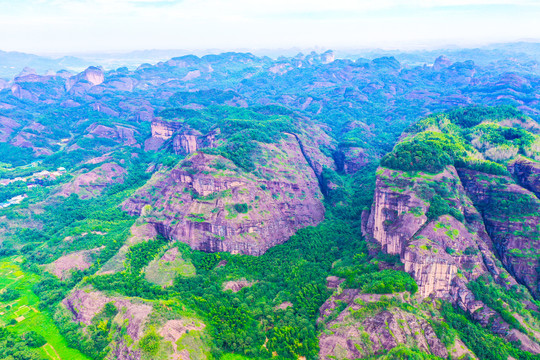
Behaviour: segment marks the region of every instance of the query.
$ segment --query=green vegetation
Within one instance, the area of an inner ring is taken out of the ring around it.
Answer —
[[[184,109],[168,109],[159,114],[170,121],[181,122],[190,127],[205,133],[219,129],[218,135],[219,139],[223,140],[224,144],[216,148],[208,148],[203,151],[210,154],[221,155],[230,160],[238,167],[249,172],[255,171],[257,162],[263,161],[261,149],[259,143],[276,143],[282,138],[284,132],[294,133],[296,129],[291,118],[286,115],[268,115],[248,109],[218,106],[209,106],[206,110],[198,112]]]
[[[16,292],[20,295],[15,299],[0,304],[0,357],[10,359],[10,355],[17,359],[31,360],[38,359],[67,359],[82,360],[87,358],[78,351],[68,347],[68,343],[58,330],[51,316],[46,312],[39,310],[39,298],[32,291],[33,287],[41,279],[38,275],[22,270],[20,266],[20,258],[9,257],[0,260],[0,276],[1,280],[0,289],[10,293]]]
[[[139,342],[139,346],[145,354],[153,356],[156,355],[158,350],[159,350],[159,346],[161,338],[158,334],[153,331],[145,335]]]
[[[520,350],[517,344],[512,344],[505,341],[500,337],[483,328],[478,324],[468,317],[460,310],[454,309],[450,303],[442,303],[441,312],[448,325],[456,331],[459,336],[469,349],[473,351],[478,358],[482,359],[507,360],[509,356],[519,360],[530,360],[538,358],[536,356],[524,351]]]
[[[127,255],[128,267],[133,275],[136,276],[140,274],[142,270],[149,262],[155,258],[161,248],[166,244],[167,240],[160,235],[156,240],[151,240],[146,242],[140,243],[130,247]]]
[[[247,213],[248,211],[248,205],[244,203],[240,204],[234,204],[234,209],[239,213]]]
[[[452,136],[434,132],[421,133],[421,134],[410,141],[405,141],[400,143],[395,147],[394,151],[386,155],[381,161],[381,165],[387,167],[399,170],[410,171],[425,171],[431,173],[438,173],[444,169],[447,165],[452,165],[455,158],[464,154],[457,139]]]
[[[36,161],[33,150],[29,148],[25,148],[17,147],[8,143],[4,142],[0,142],[0,159],[4,162],[8,163],[14,166],[26,165]]]
[[[523,300],[530,297],[523,288],[515,288],[509,291],[496,284],[491,277],[485,276],[467,284],[479,300],[483,302],[492,309],[498,312],[501,316],[510,326],[528,334],[528,330],[513,316],[512,312],[517,313],[528,319],[535,317],[540,320],[540,313],[536,312],[532,312],[525,307]]]
[[[510,118],[526,121],[526,117],[520,112],[510,107],[473,107],[457,109],[448,113],[434,115],[424,119],[410,127],[407,132],[409,136],[394,147],[393,151],[383,157],[380,165],[394,169],[408,171],[424,171],[430,173],[440,173],[448,164],[497,175],[510,175],[504,166],[500,164],[519,155],[530,156],[537,154],[532,145],[540,138],[523,128],[503,126],[496,122]],[[490,160],[479,160],[484,156]]]
[[[523,119],[524,115],[522,112],[511,106],[486,107],[478,106],[456,108],[446,113],[449,119],[456,125],[466,128],[471,128],[478,125],[486,120],[492,120],[492,121],[517,118],[518,119]]]
[[[178,253],[172,261],[168,261],[160,259],[160,255],[156,256],[148,265],[145,269],[145,279],[151,283],[162,286],[168,286],[172,285],[174,279],[178,276],[183,276],[190,277],[196,275],[196,269],[190,260],[184,259],[182,254]]]
[[[431,355],[427,354],[416,349],[411,349],[403,345],[399,345],[390,350],[386,355],[381,356],[376,359],[381,360],[437,360],[441,358]]]
[[[324,165],[319,180],[326,207],[326,220],[317,226],[300,229],[288,242],[274,247],[259,257],[195,251],[181,243],[172,245],[162,236],[125,247],[124,270],[104,275],[97,271],[123,247],[136,220],[122,209],[125,200],[148,181],[153,171],[164,174],[175,165],[191,174],[198,171],[189,158],[173,155],[170,140],[155,154],[132,147],[122,148],[121,140],[77,135],[94,124],[113,127],[113,120],[91,112],[58,111],[39,121],[79,146],[68,153],[60,150],[32,169],[68,167],[68,176],[32,191],[21,181],[0,188],[0,202],[21,194],[29,194],[26,203],[0,211],[6,220],[0,252],[21,263],[2,276],[1,306],[6,310],[0,317],[0,355],[13,355],[9,351],[29,352],[17,358],[104,359],[109,353],[112,343],[128,339],[124,325],[113,320],[122,310],[109,303],[84,327],[57,306],[72,289],[90,286],[111,296],[135,297],[160,309],[143,332],[143,337],[133,344],[145,359],[159,359],[168,351],[157,327],[167,319],[194,318],[201,329],[186,331],[174,346],[193,355],[221,359],[314,359],[318,357],[319,309],[331,294],[325,279],[331,275],[346,279],[339,287],[359,289],[362,294],[387,294],[351,313],[358,320],[393,307],[416,315],[433,316],[432,326],[443,343],[449,348],[458,335],[480,358],[495,359],[511,356],[519,360],[532,357],[502,340],[447,304],[441,306],[444,323],[433,305],[409,302],[419,288],[414,280],[403,268],[399,255],[378,254],[375,244],[368,244],[361,234],[362,211],[370,207],[374,192],[376,161],[360,168],[354,175],[345,175],[338,163],[338,171]],[[465,223],[454,179],[434,176],[450,165],[502,176],[497,185],[505,187],[507,153],[529,155],[536,135],[496,123],[508,116],[522,118],[519,112],[504,108],[471,108],[429,117],[408,129],[407,137],[381,160],[381,165],[395,170],[384,182],[400,193],[413,187],[427,204],[410,209],[412,215],[432,220],[448,214]],[[278,144],[287,134],[307,131],[300,115],[278,106],[262,106],[248,109],[212,105],[217,101],[227,101],[239,95],[229,91],[209,91],[200,93],[182,92],[168,100],[177,107],[159,113],[166,120],[215,136],[215,148],[201,149],[207,154],[222,155],[211,166],[223,174],[245,171],[255,179],[272,156],[268,144]],[[355,120],[368,113],[342,113],[337,108],[323,114],[327,123],[335,121],[330,130],[339,151],[358,147],[369,158],[390,149],[389,140],[397,137],[399,126],[391,129],[377,140],[368,140],[369,124],[381,119],[368,117]],[[49,198],[74,171],[91,170],[100,165],[82,162],[104,153],[129,172],[124,182],[106,187],[99,198],[82,199],[77,195]],[[500,314],[515,329],[530,332],[514,315],[519,314],[528,320],[540,319],[538,313],[525,309],[516,296],[484,278],[468,284],[477,297]],[[534,199],[497,191],[489,204],[477,204],[481,211],[492,207],[499,217],[514,218],[533,212]],[[79,250],[96,250],[86,270],[73,270],[64,281],[44,271],[42,266]],[[205,212],[215,202],[228,200],[231,191],[202,196],[190,191],[205,207],[185,216],[190,221],[207,224],[211,217]],[[414,348],[399,346],[377,357],[381,359],[436,359]],[[9,167],[28,163],[30,155],[25,152],[4,160],[13,164],[2,166],[1,173],[24,174],[30,170]],[[257,208],[257,203],[228,203],[225,207],[229,217],[241,217]],[[243,281],[251,284],[236,292],[223,290],[226,284]],[[180,253],[166,265],[160,258],[175,245]],[[209,106],[200,112],[180,107],[195,100]],[[437,223],[437,229],[455,241],[458,231]],[[319,147],[327,155],[339,157],[328,143]],[[343,302],[326,321],[333,321],[346,306]],[[477,248],[466,248],[462,255],[478,255]],[[140,125],[142,140],[148,133],[148,124]],[[160,189],[148,183],[154,197],[160,196]],[[461,256],[449,247],[447,253]],[[52,116],[58,116],[58,123],[53,125]],[[271,196],[292,196],[283,192]],[[432,250],[430,243],[421,249]],[[526,249],[515,255],[528,254]],[[40,328],[29,327],[39,322]]]
[[[452,215],[455,218],[460,221],[464,220],[463,214],[457,209],[449,205],[449,202],[441,197],[439,194],[435,194],[430,201],[430,206],[426,215],[430,220],[436,219],[443,215],[448,214]]]

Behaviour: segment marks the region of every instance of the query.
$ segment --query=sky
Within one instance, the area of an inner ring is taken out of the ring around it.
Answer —
[[[246,49],[283,49],[292,47],[330,49],[361,48],[406,49],[438,48],[450,45],[465,46],[476,46],[489,43],[523,40],[540,41],[540,0],[0,0],[0,50],[47,54],[59,54],[102,51],[115,52],[148,49],[219,49],[223,50]]]

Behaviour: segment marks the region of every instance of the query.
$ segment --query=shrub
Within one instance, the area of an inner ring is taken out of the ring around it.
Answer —
[[[384,156],[381,161],[381,165],[393,169],[407,171],[424,171],[430,173],[438,173],[443,170],[446,166],[454,164],[454,160],[466,155],[466,153],[461,140],[452,135],[429,131],[421,133],[411,140],[405,141],[397,144],[392,152]]]
[[[17,299],[21,296],[19,291],[14,289],[7,289],[6,291],[1,294],[0,295],[0,301],[5,302],[12,301]]]
[[[160,342],[161,338],[155,331],[151,331],[142,338],[139,342],[139,346],[142,350],[145,353],[149,355],[156,355],[159,349]]]
[[[248,211],[248,205],[244,203],[240,203],[242,204],[234,204],[234,209],[239,213],[247,213]]]
[[[34,331],[29,331],[23,335],[23,337],[26,341],[28,346],[34,348],[38,348],[46,344],[47,342],[45,338],[41,335],[37,333]]]
[[[385,269],[385,270],[378,272],[363,273],[356,277],[348,280],[346,285],[349,287],[360,288],[363,293],[388,294],[399,292],[408,291],[412,294],[416,293],[418,287],[414,279],[406,272],[389,269]]]

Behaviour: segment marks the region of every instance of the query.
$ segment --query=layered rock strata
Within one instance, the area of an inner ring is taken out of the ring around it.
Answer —
[[[188,244],[193,248],[209,252],[226,251],[233,253],[260,255],[271,247],[284,242],[300,228],[310,225],[315,225],[324,218],[324,208],[316,174],[304,156],[299,143],[294,135],[284,135],[284,139],[277,144],[261,144],[265,165],[260,165],[256,172],[248,173],[238,168],[230,161],[222,157],[198,152],[192,154],[170,171],[157,172],[150,181],[124,204],[123,208],[131,214],[143,217],[145,221],[154,225],[158,232],[170,239],[178,240]]]

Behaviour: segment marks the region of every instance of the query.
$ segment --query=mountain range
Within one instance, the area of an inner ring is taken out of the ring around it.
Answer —
[[[6,359],[540,359],[540,263],[540,81],[536,44],[503,44],[481,49],[391,54],[355,53],[347,58],[334,51],[273,57],[234,52],[174,57],[164,61],[110,69],[73,58],[59,60],[68,68],[84,65],[81,70],[60,70],[58,61],[7,53],[3,58],[6,66],[27,66],[0,83],[0,355]]]

